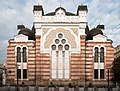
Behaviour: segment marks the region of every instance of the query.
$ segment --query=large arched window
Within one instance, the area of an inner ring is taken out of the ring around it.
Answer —
[[[95,47],[94,52],[95,50],[94,55],[94,62],[98,62],[98,55],[99,57],[98,51],[98,47]]]
[[[104,62],[104,48],[102,46],[100,49],[100,62]]]
[[[56,38],[51,46],[51,51],[52,49],[51,55],[52,53],[51,58],[51,78],[54,79],[69,79],[70,77],[69,72],[70,74],[69,70],[70,72],[70,64],[69,66],[70,62],[70,55],[69,51],[70,47],[68,43],[67,42],[67,41],[64,37],[62,33],[60,33],[56,36],[58,37]]]
[[[17,47],[17,62],[21,62],[21,48],[19,47]]]

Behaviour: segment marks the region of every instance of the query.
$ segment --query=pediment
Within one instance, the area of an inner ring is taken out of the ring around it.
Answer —
[[[28,40],[28,36],[21,34],[19,35],[18,35],[14,37],[14,41],[19,42],[27,42]]]
[[[103,35],[99,34],[93,37],[93,39],[94,42],[106,42],[107,41],[107,37]]]

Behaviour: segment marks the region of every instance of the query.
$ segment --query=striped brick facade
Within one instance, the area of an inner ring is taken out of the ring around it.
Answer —
[[[14,84],[17,82],[16,73],[16,67],[17,63],[16,58],[16,52],[15,50],[17,46],[21,47],[25,45],[28,49],[27,62],[27,79],[19,79],[19,83],[20,85],[23,81],[26,84],[34,85],[35,84],[44,85],[48,85],[51,81],[55,84],[63,85],[69,83],[83,85],[91,83],[95,84],[106,84],[107,82],[108,76],[108,72],[107,74],[108,67],[112,67],[112,65],[114,58],[114,49],[112,45],[112,41],[107,39],[107,41],[103,35],[102,36],[101,34],[99,38],[103,38],[103,42],[98,40],[92,39],[94,40],[87,40],[86,38],[87,34],[85,34],[85,30],[87,25],[86,19],[82,18],[81,17],[81,13],[86,16],[86,14],[87,10],[80,11],[80,14],[78,8],[78,15],[80,19],[76,18],[76,16],[65,16],[63,21],[48,21],[54,17],[50,16],[43,16],[42,15],[43,12],[39,12],[42,10],[36,10],[35,6],[34,8],[34,12],[35,18],[34,22],[35,30],[35,40],[30,40],[25,38],[27,37],[20,34],[22,41],[16,40],[15,39],[9,40],[9,44],[7,48],[7,72],[8,76],[7,77],[7,81]],[[70,44],[70,57],[69,55],[70,66],[69,70],[70,74],[69,79],[52,79],[52,65],[51,46],[54,41],[59,33],[62,33],[67,41],[68,44]],[[104,46],[106,50],[105,52],[104,69],[104,79],[94,79],[94,51],[93,51],[95,46]],[[110,80],[113,77],[112,68],[110,68]],[[23,41],[23,36],[25,40],[27,41]],[[39,17],[36,17],[37,13]],[[41,15],[43,17],[41,20]],[[80,23],[79,19],[80,20],[82,21]],[[40,5],[36,6],[39,7],[39,6]],[[23,64],[22,61],[21,64]],[[39,9],[41,8],[36,8]]]

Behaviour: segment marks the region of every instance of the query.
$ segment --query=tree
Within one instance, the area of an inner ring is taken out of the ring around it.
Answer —
[[[114,77],[115,82],[116,82],[120,83],[120,57],[116,58],[115,57],[113,64]]]

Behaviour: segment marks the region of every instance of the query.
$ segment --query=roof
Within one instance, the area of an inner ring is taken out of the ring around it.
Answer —
[[[64,11],[65,12],[67,11],[62,7],[61,6],[57,8],[56,7],[55,12],[56,12],[60,9]]]
[[[31,40],[35,40],[35,36],[34,31],[31,30],[27,28],[22,28],[18,33],[18,35],[21,34],[28,36],[28,39]]]
[[[75,16],[76,14],[69,12],[67,12],[64,8],[60,6],[61,7],[56,8],[54,12],[50,12],[44,15],[47,16],[54,16],[59,9],[63,10],[65,13],[65,15],[70,16]]]
[[[104,25],[98,25],[97,28],[104,29],[105,29]]]
[[[35,11],[43,10],[43,7],[40,5],[34,5],[33,8],[34,12]]]
[[[86,10],[84,11],[88,10],[87,7],[87,5],[79,5],[78,8],[78,10],[84,10],[82,11]]]
[[[42,5],[34,5],[33,8],[33,12],[36,11],[42,11],[42,15],[44,15],[44,13]]]
[[[93,38],[93,36],[95,36],[99,34],[103,35],[103,33],[101,29],[99,28],[94,28],[90,30],[88,29],[90,28],[86,27],[86,33],[87,37],[86,35],[86,40],[92,40]]]
[[[23,25],[19,25],[18,24],[17,29],[21,29],[26,27]]]
[[[102,34],[103,36],[103,33],[101,29],[99,28],[94,28],[92,29],[91,29],[90,33],[93,37],[94,36],[98,34]]]
[[[79,13],[79,11],[88,11],[87,6],[88,5],[79,5],[77,11],[77,16]]]

